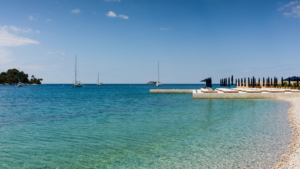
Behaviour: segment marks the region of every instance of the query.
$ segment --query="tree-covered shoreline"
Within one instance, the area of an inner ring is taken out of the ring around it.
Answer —
[[[18,82],[18,74],[19,72],[19,77],[22,84],[43,84],[40,82],[44,79],[39,78],[35,78],[34,74],[33,76],[32,74],[30,81],[28,78],[28,74],[26,74],[22,71],[20,71],[14,68],[15,69],[8,69],[7,72],[1,72],[0,77],[0,84],[7,85],[16,85]]]

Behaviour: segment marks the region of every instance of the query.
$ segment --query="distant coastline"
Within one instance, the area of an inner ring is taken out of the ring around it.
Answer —
[[[145,84],[156,84],[156,81],[151,81],[147,83]]]

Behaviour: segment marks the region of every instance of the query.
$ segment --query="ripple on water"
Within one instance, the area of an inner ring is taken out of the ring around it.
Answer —
[[[55,85],[48,85],[42,89],[26,86],[21,90],[12,89],[10,92],[6,92],[4,87],[0,89],[0,145],[0,164],[2,168],[20,167],[29,168],[75,168],[164,168],[271,168],[279,159],[281,154],[286,151],[291,137],[291,133],[287,119],[287,110],[290,106],[289,103],[277,100],[193,100],[190,94],[150,94],[148,90],[154,86],[138,85],[134,88],[127,85],[110,85],[116,88],[92,88],[72,89],[68,87],[63,89]]]

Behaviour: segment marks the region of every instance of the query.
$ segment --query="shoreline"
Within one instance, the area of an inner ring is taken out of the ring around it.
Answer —
[[[291,108],[288,111],[288,119],[292,132],[292,138],[290,144],[288,148],[288,151],[281,155],[280,159],[276,166],[273,168],[278,169],[293,169],[300,168],[300,103],[300,97],[296,98],[278,98],[278,99],[289,102],[291,104]]]

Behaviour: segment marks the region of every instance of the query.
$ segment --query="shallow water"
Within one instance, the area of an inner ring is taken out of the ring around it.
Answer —
[[[277,100],[245,100],[205,99],[193,100],[191,94],[150,94],[148,89],[155,88],[155,85],[106,85],[102,86],[88,85],[83,88],[71,88],[71,85],[24,86],[20,89],[13,86],[0,86],[0,168],[138,168],[269,168],[275,164],[287,149],[291,137],[291,133],[287,119],[287,111],[290,106],[289,103]],[[164,85],[163,88],[199,88],[200,85]]]

